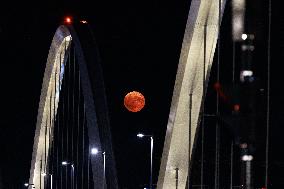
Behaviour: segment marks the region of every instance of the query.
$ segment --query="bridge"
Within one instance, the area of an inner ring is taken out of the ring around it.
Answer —
[[[51,189],[72,188],[105,188],[114,189],[118,188],[117,175],[111,137],[110,127],[101,60],[95,38],[87,21],[83,20],[70,20],[58,27],[51,43],[42,84],[34,142],[29,182],[25,185],[29,188]],[[213,180],[214,188],[220,188],[220,166],[223,160],[221,160],[220,121],[227,122],[226,118],[220,117],[219,101],[224,95],[220,87],[216,87],[216,112],[208,116],[205,112],[205,103],[211,71],[215,56],[217,67],[216,82],[219,83],[219,57],[220,50],[218,41],[222,20],[227,1],[223,0],[192,0],[184,35],[172,99],[157,185],[157,189],[190,188],[208,188],[207,183]],[[210,165],[206,162],[204,140],[207,130],[205,126],[207,120],[214,117],[215,133],[213,167],[210,171],[206,170]],[[252,187],[251,170],[252,155],[247,151],[249,146],[241,146],[240,150],[242,161],[239,166],[244,166],[240,177],[245,179],[241,181],[248,189]],[[233,189],[233,158],[228,164],[231,168],[225,178],[229,181],[229,186]],[[234,139],[231,137],[228,156],[232,158],[234,150]],[[238,41],[247,40],[241,38],[242,31],[235,31],[234,40]],[[208,179],[206,171],[213,173]],[[242,75],[246,77],[251,76],[249,72],[243,72],[250,75]],[[250,67],[242,71],[251,71]],[[242,141],[240,145],[249,144]],[[248,34],[248,40],[253,38]],[[201,171],[196,173],[195,168]],[[239,109],[234,109],[237,113]],[[200,160],[196,160],[198,156]]]

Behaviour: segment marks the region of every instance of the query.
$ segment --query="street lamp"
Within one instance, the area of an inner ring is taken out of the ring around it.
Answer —
[[[34,184],[26,183],[23,185],[28,188],[30,186],[32,186],[32,188],[35,188]]]
[[[98,155],[96,154],[101,153],[103,156],[103,185],[104,187],[102,188],[105,188],[105,180],[106,182],[105,176],[106,178],[105,174],[106,160],[106,155],[105,151],[99,151],[98,148],[94,148],[96,147],[92,148],[91,149],[91,154],[94,155]]]
[[[150,189],[152,189],[152,182],[153,168],[153,136],[151,135],[144,135],[143,133],[139,133],[138,132],[137,137],[141,138],[146,137],[150,137],[151,145],[151,158],[150,173]]]
[[[50,176],[50,189],[53,189],[53,175],[51,174],[45,173],[47,172],[43,172],[42,171],[41,176],[45,177],[44,178],[46,182],[46,179],[49,179],[45,176]],[[34,186],[33,188],[35,188]]]
[[[62,163],[62,166],[65,166],[70,165],[72,169],[71,176],[72,189],[73,187],[74,189],[74,182],[75,184],[74,179],[74,170],[75,172],[74,168],[75,169],[74,165],[75,164],[67,161],[62,161],[61,165]]]

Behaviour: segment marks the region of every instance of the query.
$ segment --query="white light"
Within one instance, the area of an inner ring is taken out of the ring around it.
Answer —
[[[30,185],[27,183],[25,183],[24,186],[28,187]]]
[[[99,153],[97,152],[99,152],[97,148],[92,148],[91,150],[91,154],[95,155]]]
[[[242,76],[244,77],[248,76],[252,76],[253,75],[253,71],[249,70],[243,70],[241,73]]]
[[[244,40],[246,40],[248,36],[247,34],[242,34],[241,38]]]
[[[85,20],[81,20],[80,22],[84,24],[85,24],[89,23]]]
[[[246,77],[250,76],[249,77],[253,76],[253,71],[249,70],[245,70],[241,71],[240,75],[240,79],[243,83],[245,79],[245,77]]]
[[[45,176],[46,176],[46,173],[43,173],[40,175]]]
[[[67,42],[71,41],[72,38],[70,34],[69,36],[65,37],[65,39]]]
[[[251,155],[243,155],[242,157],[242,161],[252,161],[253,160],[253,156]]]
[[[140,133],[136,135],[138,136],[137,137],[141,138],[144,137],[144,134]]]
[[[64,162],[63,160],[62,165],[67,165],[68,164],[65,160]]]

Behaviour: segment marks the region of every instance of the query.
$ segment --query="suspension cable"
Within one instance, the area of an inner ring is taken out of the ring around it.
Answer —
[[[74,135],[75,119],[75,96],[75,84],[76,80],[75,73],[76,69],[75,68],[75,62],[74,58],[75,56],[74,51],[76,50],[73,50],[73,63],[72,61],[73,67],[73,74],[72,91],[72,118],[71,137],[71,154],[72,162],[73,166],[71,172],[72,170],[71,179],[71,185],[72,185],[71,189],[74,189],[74,173],[75,169],[74,158]],[[72,44],[71,48],[73,46]],[[72,48],[75,49],[75,47]],[[71,57],[70,58],[71,60]]]
[[[215,153],[215,189],[218,189],[219,187],[219,156],[220,140],[219,142],[220,134],[220,129],[218,121],[218,119],[216,119],[216,128],[215,133],[216,131],[215,140],[215,144],[216,148]],[[220,36],[221,28],[221,0],[219,0],[218,3],[218,36],[217,49],[218,47],[217,54],[217,81],[219,84],[220,76],[220,52],[221,34]],[[219,116],[219,95],[217,92],[216,97],[216,116]]]
[[[234,165],[233,167],[234,157],[234,141],[233,138],[231,142],[230,157],[230,165],[231,163],[230,168],[230,189],[233,189],[233,173]],[[232,84],[234,87],[235,81],[235,55],[236,51],[235,47],[236,49],[234,38],[232,41]]]
[[[70,52],[70,48],[69,46],[68,51],[65,55],[65,57],[67,57],[68,70],[67,85],[67,118],[66,123],[67,121],[66,128],[66,135],[67,133],[66,142],[66,161],[67,159],[68,163],[72,163],[69,161],[71,160],[69,152],[69,135],[70,117],[70,85],[71,69]],[[65,178],[66,180],[66,189],[68,189],[68,166],[67,165],[65,170],[66,172]]]
[[[51,128],[52,122],[52,106],[53,102],[52,104],[53,94],[53,88],[51,88],[50,99],[49,115],[49,129],[48,134],[49,132],[48,138],[49,142],[48,147],[48,155],[47,153],[48,159],[48,163],[47,165],[48,167],[46,175],[47,178],[45,179],[48,181],[47,185],[49,185],[50,184],[49,179],[51,182],[51,177],[53,166],[53,161],[52,157],[53,157],[51,153],[52,153],[52,144],[51,146],[52,142],[51,139],[52,132]]]
[[[78,116],[77,125],[77,158],[76,158],[78,169],[77,167],[76,182],[77,180],[76,185],[76,189],[78,188],[78,181],[79,165],[79,138],[80,134],[79,136],[80,130],[80,105],[81,101],[80,97],[81,99],[80,82],[80,70],[78,73],[78,110],[77,115],[78,113],[77,118]]]
[[[42,174],[41,176],[42,170],[42,157],[41,155],[40,166],[40,180],[39,178],[40,185],[40,189],[42,188]]]
[[[269,4],[268,11],[268,32],[267,51],[267,115],[266,126],[267,124],[266,131],[266,153],[265,172],[265,187],[268,188],[268,186],[269,180],[268,182],[269,176],[269,144],[270,122],[270,73],[271,51],[270,50],[271,46],[271,13],[272,11],[271,0],[269,0],[268,3]]]
[[[230,153],[230,189],[233,189],[233,171],[234,165],[233,167],[234,155],[234,141],[232,138],[231,142]],[[232,61],[232,85],[234,85],[235,81],[235,54],[235,43],[233,40],[233,45],[232,52],[233,50]]]
[[[88,155],[87,169],[87,173],[88,183],[87,181],[88,185],[88,189],[90,189],[90,179],[89,181],[90,177],[90,157],[91,159],[90,154],[90,147],[88,147],[88,153],[87,157]]]
[[[191,135],[192,119],[192,90],[189,95],[190,95],[189,102],[189,127],[188,136],[189,134],[188,143],[188,174],[187,183],[188,189],[190,188],[190,168],[191,152]]]
[[[45,131],[44,146],[44,165],[43,169],[44,169],[43,171],[41,167],[40,176],[41,177],[43,176],[43,172],[46,173],[46,168],[47,162],[46,164],[47,160],[47,131],[48,119],[46,115],[45,126]],[[45,189],[45,178],[43,178],[43,185]]]
[[[57,90],[57,71],[58,67],[56,63],[55,71],[55,75],[54,90],[55,91],[54,94],[53,113],[54,117],[53,128],[53,146],[53,158],[55,161],[54,155],[55,157],[55,147],[56,145],[56,179],[54,180],[57,180],[58,176],[58,145],[55,140],[58,136],[59,136],[57,131],[59,129],[54,126],[56,126],[56,121],[58,121],[58,116],[57,118],[58,112],[58,110],[56,113],[56,98],[57,92],[60,93]],[[55,188],[57,189],[57,182],[55,182]],[[56,130],[57,134],[55,135],[55,128],[57,129]],[[60,72],[59,74],[59,81],[60,79]],[[59,66],[61,66],[60,64],[61,60],[59,63]],[[54,137],[56,136],[56,138]],[[54,167],[52,168],[54,169]],[[61,58],[61,55],[60,56]],[[53,171],[55,172],[54,170]]]
[[[57,168],[58,176],[60,171],[60,187],[58,188],[62,188],[62,172],[61,163],[59,160],[60,154],[59,154],[61,151],[61,161],[62,161],[63,146],[63,136],[61,132],[62,132],[62,130],[60,126],[60,117],[61,119],[60,112],[64,113],[63,112],[63,109],[62,111],[63,105],[62,108],[58,109],[60,110],[58,114],[58,121],[57,125],[58,129],[58,136],[57,145],[58,143],[57,150]],[[60,71],[59,78],[59,86],[58,91],[59,95],[59,99],[58,108],[59,106],[60,108],[59,103],[61,104],[61,103],[64,104],[64,100],[62,99],[62,102],[60,103],[60,93],[61,93],[63,93],[63,90],[61,92],[61,88],[63,89],[63,81],[62,67],[64,64],[64,62],[62,66],[62,53],[60,53],[60,62],[59,73]],[[59,153],[59,144],[60,146],[59,140],[59,136],[61,136],[61,149]],[[64,95],[62,95],[62,98],[63,98]],[[63,119],[63,114],[62,117]],[[60,170],[59,168],[60,166]]]
[[[82,105],[84,106],[83,109],[84,107],[83,112],[84,116],[83,117],[82,134],[82,176],[81,174],[82,178],[81,176],[82,182],[82,188],[84,188],[84,168],[83,170],[84,166],[84,156],[85,152],[84,148],[85,142],[85,130],[84,132],[85,128],[86,115],[85,108],[85,103]]]
[[[206,49],[207,31],[207,27],[205,23],[204,28],[204,53],[203,71],[203,92],[202,109],[202,117],[201,140],[201,186],[203,189],[204,180],[203,176],[204,168],[204,129],[205,123],[204,125],[205,117],[205,91],[206,83],[205,79],[206,69]]]
[[[65,119],[66,114],[65,111],[65,101],[66,101],[65,97],[66,89],[65,90],[66,82],[66,61],[64,61],[65,60],[66,50],[66,44],[65,42],[64,56],[63,56],[64,73],[62,75],[63,83],[63,87],[62,93],[63,91],[62,102],[62,121],[61,138],[61,153],[62,151],[61,157],[61,161],[65,161],[64,158],[64,131],[66,126]],[[61,189],[63,189],[63,169],[61,164]]]

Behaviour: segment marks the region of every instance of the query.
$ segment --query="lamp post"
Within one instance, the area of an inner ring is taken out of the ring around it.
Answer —
[[[44,177],[44,182],[47,182],[48,180],[48,175],[50,178],[50,189],[53,189],[53,175],[45,172],[42,172],[41,175],[42,176]],[[26,183],[25,186],[27,186]],[[33,188],[35,188],[34,185]],[[33,185],[32,183],[31,185]]]
[[[91,148],[91,153],[92,155],[96,155],[100,153],[103,155],[103,188],[105,188],[106,177],[105,172],[106,174],[106,155],[105,151],[99,151],[98,148]]]
[[[70,165],[72,169],[71,174],[71,188],[73,189],[74,187],[74,174],[75,168],[74,163],[69,162],[65,161],[61,161],[63,162],[61,163],[63,167],[64,166]],[[52,177],[51,178],[52,180]]]
[[[32,186],[32,188],[35,188],[34,184],[29,183],[25,183],[24,186],[28,188],[30,186]]]
[[[141,133],[139,133],[138,132],[137,137],[141,138],[146,137],[150,137],[151,144],[150,151],[151,155],[151,159],[150,162],[151,160],[150,171],[150,189],[152,189],[152,183],[153,167],[153,144],[154,140],[152,135],[145,135]]]

